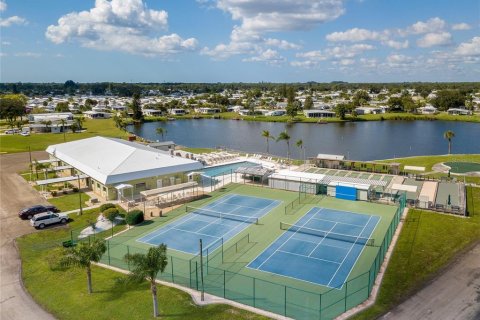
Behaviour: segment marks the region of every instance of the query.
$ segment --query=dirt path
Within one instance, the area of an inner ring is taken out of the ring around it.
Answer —
[[[33,204],[46,203],[46,201],[36,192],[19,176],[15,173],[19,171],[28,169],[28,165],[29,157],[28,153],[19,153],[0,155],[0,319],[5,320],[16,319],[40,319],[38,320],[54,319],[54,317],[45,311],[35,303],[33,299],[24,290],[21,283],[20,266],[20,259],[14,244],[14,239],[20,236],[34,231],[27,221],[20,220],[17,215],[19,209]],[[32,156],[37,159],[44,159],[48,158],[46,152],[33,152]]]
[[[476,320],[480,319],[480,242],[475,247],[452,263],[450,267],[442,274],[426,287],[400,305],[396,307],[383,317],[384,320],[447,320]]]

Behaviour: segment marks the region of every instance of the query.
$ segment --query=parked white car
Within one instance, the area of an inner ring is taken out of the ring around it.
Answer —
[[[68,215],[64,213],[55,213],[50,211],[42,213],[38,214],[36,214],[31,220],[30,218],[30,223],[33,227],[41,229],[45,228],[45,226],[52,224],[59,223],[66,224],[68,221]]]

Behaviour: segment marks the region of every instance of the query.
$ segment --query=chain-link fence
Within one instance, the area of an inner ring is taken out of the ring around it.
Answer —
[[[349,280],[339,289],[334,288],[322,293],[303,290],[301,284],[297,287],[290,286],[245,275],[240,271],[245,267],[245,262],[237,262],[242,255],[254,245],[250,239],[250,235],[246,235],[235,243],[225,248],[223,241],[211,252],[208,248],[204,249],[202,259],[198,255],[188,260],[169,255],[168,259],[169,263],[164,273],[160,274],[159,279],[197,290],[203,290],[208,293],[244,304],[296,319],[332,319],[366,300],[370,295],[380,268],[399,222],[406,203],[405,194],[397,200],[397,209],[381,244],[371,250],[377,250],[375,258],[369,270]],[[113,237],[107,241],[107,251],[100,262],[124,269],[129,270],[130,266],[124,259],[125,254],[140,253],[145,253],[147,249],[124,244]],[[203,278],[200,274],[203,266]]]

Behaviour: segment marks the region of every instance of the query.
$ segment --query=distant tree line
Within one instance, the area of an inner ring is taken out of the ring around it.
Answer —
[[[78,83],[68,79],[65,83],[0,83],[0,94],[10,93],[15,94],[21,93],[27,96],[52,95],[68,95],[81,94],[104,95],[108,94],[125,97],[131,97],[135,94],[150,95],[167,94],[180,91],[192,92],[198,94],[205,93],[210,94],[219,93],[225,90],[235,91],[239,90],[248,91],[251,98],[260,96],[263,91],[275,91],[281,96],[286,98],[289,90],[296,92],[300,90],[307,91],[311,93],[333,91],[363,90],[368,93],[380,93],[384,88],[390,93],[400,93],[406,89],[413,89],[420,95],[425,98],[434,90],[458,90],[464,95],[480,90],[480,83],[476,82],[442,83],[426,83],[422,82],[398,83],[350,83],[342,82],[320,83],[315,82],[297,83],[270,83],[266,82],[254,83],[114,83],[110,82],[92,83]]]

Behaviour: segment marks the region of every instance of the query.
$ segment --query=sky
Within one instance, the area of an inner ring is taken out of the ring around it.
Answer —
[[[0,82],[62,82],[69,80],[80,82],[299,82],[315,81],[319,82],[342,81],[352,82],[457,81],[480,81],[480,1],[474,0],[239,0],[0,0]]]

